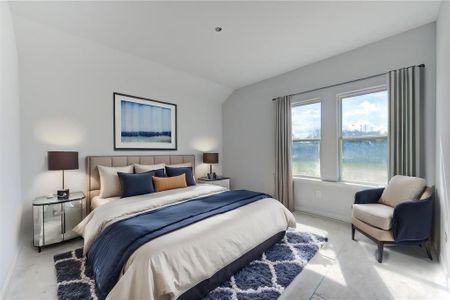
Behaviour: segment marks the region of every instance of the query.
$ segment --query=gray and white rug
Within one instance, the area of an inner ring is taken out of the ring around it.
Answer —
[[[327,238],[315,234],[303,232],[289,228],[284,238],[268,250],[258,259],[253,261],[235,274],[227,281],[209,293],[205,298],[209,300],[238,299],[262,299],[266,300],[277,299],[291,282],[303,269],[307,263],[327,240]],[[98,299],[93,276],[82,254],[82,248],[81,248],[54,256],[57,279],[57,294],[59,300],[86,299]]]

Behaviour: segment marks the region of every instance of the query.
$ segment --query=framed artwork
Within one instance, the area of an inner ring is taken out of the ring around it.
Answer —
[[[113,93],[114,113],[114,150],[177,150],[177,106],[175,104],[139,97],[117,93]]]

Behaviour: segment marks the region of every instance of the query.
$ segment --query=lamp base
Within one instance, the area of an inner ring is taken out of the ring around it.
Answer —
[[[60,199],[68,199],[69,197],[69,189],[64,189],[62,190],[58,190],[57,193],[57,198]]]
[[[213,173],[208,173],[207,176],[208,179],[212,180],[213,179],[217,179],[217,176],[215,172],[211,172]]]

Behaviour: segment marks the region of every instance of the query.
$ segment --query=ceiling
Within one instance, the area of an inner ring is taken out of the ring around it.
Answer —
[[[407,2],[235,2],[218,2],[17,2],[11,3],[13,13],[54,27],[58,29],[132,54],[209,80],[230,88],[238,88],[297,68],[434,21],[437,17],[440,5],[440,1]],[[218,25],[224,28],[219,34],[213,29]]]

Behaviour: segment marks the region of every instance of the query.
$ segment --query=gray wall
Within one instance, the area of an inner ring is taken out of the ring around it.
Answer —
[[[237,90],[231,95],[223,105],[223,128],[224,174],[231,177],[233,188],[248,188],[273,193],[274,185],[274,103],[270,100],[274,97],[364,77],[394,69],[422,63],[426,64],[425,83],[425,141],[426,147],[424,155],[425,166],[425,176],[430,184],[434,184],[435,170],[435,22],[418,28],[304,67]],[[303,204],[309,211],[348,220],[353,192],[361,187],[350,186],[333,182],[330,190],[330,183],[316,182],[312,191],[301,188],[303,180],[294,180],[296,206]],[[313,199],[310,195],[316,195]]]
[[[197,175],[203,175],[208,167],[201,163],[200,155],[202,151],[222,151],[222,119],[221,104],[232,91],[214,83],[131,55],[82,38],[77,37],[19,16],[14,15],[19,57],[20,90],[21,94],[22,190],[24,210],[22,216],[22,233],[28,245],[32,230],[31,217],[31,203],[34,197],[53,193],[61,186],[61,172],[47,171],[46,158],[47,150],[72,149],[80,152],[80,170],[66,172],[66,186],[72,190],[86,190],[85,171],[85,156],[91,155],[158,154],[197,154]],[[178,151],[113,151],[113,91],[170,102],[178,104]]]
[[[450,202],[449,198],[450,192],[450,120],[450,44],[450,2],[442,2],[441,9],[437,24],[437,79],[436,112],[436,189],[437,196],[436,199],[437,216],[439,221],[439,228],[442,228],[440,234],[441,238],[440,253],[448,274],[450,269],[450,247],[445,236],[450,233],[449,217],[450,215]]]
[[[0,229],[0,299],[1,299],[7,282],[6,281],[17,255],[18,249],[18,231],[19,213],[21,205],[20,196],[20,166],[21,162],[20,155],[20,132],[19,109],[19,95],[18,62],[15,35],[9,6],[7,2],[0,2],[0,133],[0,218],[1,222]]]

